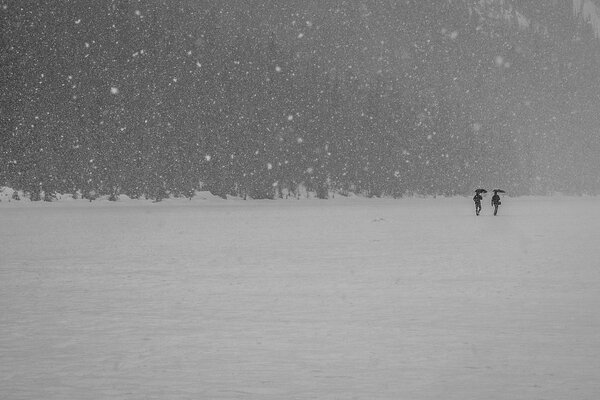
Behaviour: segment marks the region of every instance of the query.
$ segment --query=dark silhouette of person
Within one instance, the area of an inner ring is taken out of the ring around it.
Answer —
[[[475,203],[475,207],[476,215],[478,216],[480,213],[482,207],[481,206],[482,197],[480,193],[478,192],[476,192],[475,197],[474,195],[473,199]]]
[[[494,216],[498,215],[497,214],[499,205],[501,204],[500,197],[497,192],[494,192],[494,194],[491,199],[491,203],[494,208]]]

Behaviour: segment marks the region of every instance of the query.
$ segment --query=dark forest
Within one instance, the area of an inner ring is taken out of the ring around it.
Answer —
[[[272,198],[296,194],[301,186],[323,199],[334,193],[355,193],[368,196],[465,195],[478,186],[501,187],[513,195],[592,194],[600,193],[600,74],[600,46],[591,25],[573,12],[572,1],[475,2],[471,1],[263,1],[259,3],[186,0],[103,1],[2,1],[0,12],[0,185],[27,192],[31,199],[51,199],[57,193],[81,193],[84,197],[128,195],[133,198],[191,197],[199,189],[221,196]]]

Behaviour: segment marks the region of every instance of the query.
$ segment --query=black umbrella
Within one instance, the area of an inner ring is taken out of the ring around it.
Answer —
[[[487,190],[486,189],[478,188],[480,189],[476,189],[475,192],[475,193],[479,194],[483,193],[487,193]]]
[[[499,189],[494,189],[493,192],[496,193],[507,193],[503,190]]]

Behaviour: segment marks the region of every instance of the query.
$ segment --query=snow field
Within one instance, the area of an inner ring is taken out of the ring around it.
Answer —
[[[476,217],[470,198],[437,199],[301,201],[167,201],[162,203],[128,202],[0,203],[0,302],[0,399],[547,399],[591,399],[600,396],[600,289],[600,201],[595,198],[504,198],[498,217],[493,216],[487,195],[481,217]]]

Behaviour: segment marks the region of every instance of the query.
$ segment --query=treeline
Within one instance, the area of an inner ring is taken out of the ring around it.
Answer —
[[[472,12],[470,2],[415,1],[367,6],[344,1],[310,2],[304,7],[270,0],[257,5],[199,1],[115,1],[11,4],[2,15],[0,184],[28,192],[34,200],[44,193],[75,193],[160,199],[170,195],[191,197],[198,188],[215,194],[271,198],[296,191],[301,184],[324,198],[330,191],[363,193],[370,196],[416,194],[448,195],[469,193],[477,185],[499,185],[515,194],[562,192],[571,193],[597,193],[600,188],[600,140],[597,135],[600,82],[597,72],[600,53],[591,31],[571,18],[569,8],[559,6],[538,18],[539,24],[523,31]]]

